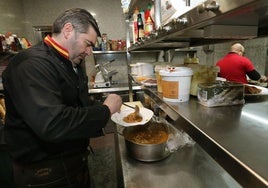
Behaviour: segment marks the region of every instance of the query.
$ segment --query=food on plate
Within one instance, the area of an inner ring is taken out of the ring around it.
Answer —
[[[153,81],[154,77],[153,75],[148,75],[146,76],[133,76],[133,78],[135,82],[140,84],[145,81],[151,79],[152,79]]]
[[[125,135],[125,138],[130,141],[139,144],[158,144],[166,142],[168,140],[168,136],[169,136],[165,125],[161,123],[160,124],[158,123],[155,125],[154,126],[151,122],[147,125],[146,123],[144,126],[141,126],[132,131]]]
[[[143,80],[143,84],[157,84],[156,79],[148,79],[144,81]]]
[[[123,119],[125,122],[130,123],[141,122],[142,120],[142,116],[140,114],[140,110],[138,106],[136,104],[135,109],[135,111],[134,112],[129,114],[125,117]]]
[[[148,77],[144,76],[137,76],[136,78],[135,76],[135,81],[140,83],[141,82],[146,80],[149,79]]]
[[[245,86],[245,91],[244,89],[245,94],[257,94],[261,92],[262,90],[254,86],[246,85]]]

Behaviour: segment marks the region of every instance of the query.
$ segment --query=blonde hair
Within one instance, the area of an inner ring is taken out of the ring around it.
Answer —
[[[244,46],[239,43],[236,43],[232,45],[230,49],[230,51],[235,53],[243,55],[241,54],[243,54],[245,49]]]

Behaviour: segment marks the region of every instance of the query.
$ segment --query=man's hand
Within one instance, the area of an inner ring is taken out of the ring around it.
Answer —
[[[103,104],[108,106],[109,110],[110,108],[111,115],[117,112],[119,112],[122,104],[122,100],[120,96],[116,94],[109,94],[105,100]]]
[[[268,77],[266,76],[261,76],[260,80],[259,80],[261,83],[268,82]]]

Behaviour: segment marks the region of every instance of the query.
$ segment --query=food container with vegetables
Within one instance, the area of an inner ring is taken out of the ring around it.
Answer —
[[[197,96],[197,85],[200,83],[208,83],[215,82],[217,77],[217,75],[219,71],[219,67],[215,66],[203,65],[197,64],[191,63],[193,64],[185,64],[185,66],[190,67],[193,71],[193,75],[191,80],[191,84],[190,93],[192,96]]]
[[[199,103],[205,106],[210,107],[222,106],[235,105],[243,104],[245,103],[244,96],[244,85],[239,83],[232,82],[216,81],[217,82],[209,83],[202,83],[198,84],[198,91],[197,96]]]

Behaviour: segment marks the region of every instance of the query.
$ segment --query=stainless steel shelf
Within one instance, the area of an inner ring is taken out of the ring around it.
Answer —
[[[128,48],[129,51],[133,51],[143,49],[181,48],[226,42],[227,41],[239,40],[255,38],[259,36],[263,36],[268,35],[268,11],[267,13],[268,5],[268,1],[264,0],[246,0],[242,1],[224,0],[208,0],[180,16],[175,20],[161,27],[153,34],[139,42],[132,45]],[[219,4],[218,8],[211,8],[215,3]],[[134,4],[136,6],[139,1],[136,0]]]
[[[89,94],[107,93],[111,93],[123,91],[129,91],[129,86],[128,86],[124,84],[124,86],[120,86],[120,85],[107,88],[90,88],[89,90]],[[140,86],[133,86],[133,90],[140,90],[143,88]]]
[[[104,54],[124,54],[127,52],[125,51],[93,51],[93,54],[96,55],[101,54],[99,55]]]

